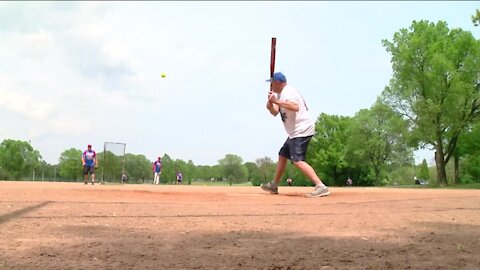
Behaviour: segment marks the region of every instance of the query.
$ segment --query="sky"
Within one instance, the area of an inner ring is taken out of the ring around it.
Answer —
[[[276,70],[284,73],[289,83],[302,93],[315,120],[322,113],[333,115],[354,116],[359,110],[370,108],[388,83],[392,74],[390,56],[382,45],[382,39],[392,40],[394,33],[410,26],[413,20],[447,21],[449,28],[462,28],[479,38],[480,28],[473,25],[471,18],[480,4],[473,1],[351,1],[291,1],[265,2],[233,1],[141,2],[111,1],[105,2],[0,2],[0,140],[9,139],[29,141],[47,163],[57,164],[62,151],[72,148],[85,150],[88,143],[98,152],[103,151],[104,142],[126,142],[126,153],[145,155],[150,161],[167,154],[174,159],[191,160],[196,165],[215,165],[227,154],[239,155],[245,162],[253,162],[258,158],[269,157],[276,161],[279,149],[287,136],[280,120],[270,115],[265,107],[268,89],[271,37],[277,37]],[[415,152],[415,159],[433,163],[432,151],[424,150]]]

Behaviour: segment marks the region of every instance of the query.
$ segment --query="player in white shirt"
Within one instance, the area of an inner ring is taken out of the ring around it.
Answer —
[[[330,194],[328,187],[322,182],[312,167],[305,161],[308,145],[310,140],[315,133],[315,123],[310,117],[307,106],[303,98],[295,88],[287,84],[286,78],[280,71],[273,75],[271,83],[271,89],[268,96],[267,108],[272,115],[276,117],[279,113],[288,137],[279,152],[279,159],[277,165],[276,172],[273,181],[261,185],[262,189],[273,194],[278,194],[278,187],[281,177],[285,170],[288,159],[315,185],[315,190],[308,194],[307,197],[322,197]]]

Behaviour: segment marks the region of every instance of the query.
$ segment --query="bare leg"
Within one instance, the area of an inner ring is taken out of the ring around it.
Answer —
[[[274,178],[273,182],[278,185],[283,174],[285,170],[287,162],[287,158],[284,157],[280,155],[278,161]]]
[[[318,185],[323,185],[323,183],[318,176],[314,170],[309,164],[304,161],[296,161],[298,162],[294,162],[294,164],[313,184]]]

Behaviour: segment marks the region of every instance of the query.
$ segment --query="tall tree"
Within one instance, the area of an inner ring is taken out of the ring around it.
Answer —
[[[264,157],[262,158],[258,158],[254,161],[257,166],[259,171],[260,177],[260,182],[264,182],[269,181],[274,178],[275,168],[276,165],[270,157]]]
[[[163,183],[168,183],[173,184],[175,181],[175,166],[174,161],[166,152],[162,158],[162,168],[161,172],[160,181]]]
[[[256,163],[252,162],[245,162],[244,165],[248,172],[248,174],[247,178],[252,184],[253,185],[259,185],[261,179],[260,172],[259,168]]]
[[[346,147],[348,139],[348,130],[351,124],[352,118],[345,116],[330,115],[322,113],[318,118],[316,122],[316,134],[310,143],[307,158],[308,161],[326,184],[330,185],[334,184],[339,185],[346,179],[347,175],[346,169],[347,169],[349,165],[346,159]]]
[[[55,171],[55,166],[47,163],[46,161],[42,160],[38,168],[39,174],[39,178],[40,176],[42,181],[47,181],[54,180],[55,176],[54,177]]]
[[[474,125],[472,129],[465,133],[460,136],[458,146],[458,151],[459,155],[463,157],[463,162],[462,171],[466,173],[465,178],[468,178],[468,181],[480,182],[480,125],[480,121]]]
[[[200,165],[196,167],[196,178],[194,179],[197,179],[205,181],[205,180],[209,180],[216,177],[217,175],[214,168],[212,166],[204,165]]]
[[[59,161],[59,175],[66,179],[77,180],[81,177],[83,172],[81,159],[82,157],[82,151],[74,148],[70,148],[70,149],[63,151],[60,156]]]
[[[420,164],[419,178],[422,179],[429,180],[430,178],[428,165],[426,159],[423,159],[421,166]]]
[[[409,29],[402,28],[399,32],[395,33],[392,41],[382,40],[383,44],[392,56],[392,61],[393,76],[389,84],[382,93],[385,102],[409,121],[409,127],[412,137],[421,148],[431,146],[436,151],[437,185],[448,185],[445,167],[455,150],[458,138],[480,115],[480,42],[473,37],[471,33],[458,29],[450,30],[445,22],[432,23],[427,21],[414,21]]]
[[[96,171],[97,179],[103,178],[102,180],[113,182],[121,182],[121,177],[122,171],[124,168],[124,158],[123,154],[119,155],[111,151],[106,150],[108,151],[104,152],[96,152],[96,157],[99,163],[99,167]]]
[[[375,185],[380,185],[382,176],[385,176],[385,170],[388,164],[403,164],[409,161],[408,157],[412,157],[412,153],[408,149],[406,141],[407,123],[387,106],[378,101],[369,109],[364,109],[359,111],[356,115],[349,131],[348,151],[357,159],[368,163],[373,170],[375,177]]]
[[[25,174],[28,170],[36,168],[40,166],[41,157],[40,153],[31,146],[29,142],[9,139],[5,139],[0,145],[0,166],[6,171],[8,176],[16,180],[19,180],[21,176]]]
[[[186,179],[187,183],[190,185],[192,180],[196,177],[196,167],[193,162],[192,160],[188,160],[185,170],[185,174],[184,179]]]
[[[129,178],[129,181],[135,182],[139,179],[151,179],[152,175],[152,166],[150,161],[143,155],[135,155],[128,152],[125,156],[125,171]]]
[[[223,169],[223,173],[225,177],[227,177],[230,181],[230,185],[233,181],[238,182],[242,180],[246,180],[247,175],[248,171],[247,170],[243,164],[243,162],[242,158],[236,155],[232,154],[227,154],[224,158],[219,160],[218,162],[220,167]]]

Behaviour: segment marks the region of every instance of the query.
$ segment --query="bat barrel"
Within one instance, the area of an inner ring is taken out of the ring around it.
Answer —
[[[270,79],[272,78],[274,73],[275,67],[275,63],[276,45],[276,38],[274,37],[272,37],[271,42],[271,51],[270,68]]]

